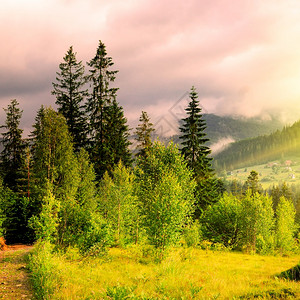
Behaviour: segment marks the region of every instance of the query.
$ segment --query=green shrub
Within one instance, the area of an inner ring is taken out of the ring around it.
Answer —
[[[53,252],[53,244],[52,246],[48,240],[44,242],[38,242],[35,247],[32,253],[29,257],[29,263],[28,265],[31,272],[31,280],[34,288],[34,292],[36,299],[52,299],[51,295],[53,294],[55,290],[59,288],[61,282],[59,279],[59,274],[53,259],[52,250]]]
[[[100,215],[95,213],[91,217],[88,224],[86,224],[86,228],[81,237],[78,243],[79,248],[81,253],[85,255],[98,256],[104,255],[108,252],[108,247],[112,245],[113,241],[113,237],[111,232],[110,227],[103,219]]]
[[[196,220],[193,224],[186,226],[183,232],[184,242],[185,240],[185,245],[188,247],[195,247],[199,244],[201,236],[201,229],[198,220]]]

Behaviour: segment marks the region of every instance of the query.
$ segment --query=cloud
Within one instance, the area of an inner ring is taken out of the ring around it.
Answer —
[[[220,114],[238,114],[250,117],[270,113],[280,113],[284,119],[298,118],[300,87],[298,83],[300,76],[300,44],[296,43],[300,37],[300,3],[294,0],[280,1],[239,0],[225,1],[188,0],[184,1],[154,0],[103,1],[99,0],[59,0],[47,1],[33,0],[23,1],[12,0],[3,3],[0,13],[0,36],[2,43],[0,50],[0,103],[4,108],[10,99],[18,98],[23,106],[26,123],[33,123],[34,115],[41,104],[54,105],[55,100],[51,93],[52,86],[58,66],[69,47],[73,45],[78,59],[87,62],[94,56],[100,39],[106,44],[108,53],[115,63],[114,68],[120,70],[115,83],[119,87],[118,98],[132,124],[137,120],[142,110],[146,110],[153,119],[157,119],[168,114],[174,103],[194,85],[197,89],[202,106],[210,112]],[[28,107],[31,111],[25,113]]]

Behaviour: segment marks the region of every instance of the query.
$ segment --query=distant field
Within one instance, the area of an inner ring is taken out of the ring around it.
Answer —
[[[259,175],[259,180],[264,189],[274,184],[276,185],[281,182],[285,182],[291,184],[300,184],[300,161],[299,157],[290,157],[289,159],[273,161],[264,164],[232,170],[231,172],[227,172],[225,178],[228,180],[232,180],[236,179],[244,182],[247,178],[252,170],[255,170]]]
[[[112,248],[107,259],[90,258],[86,259],[71,259],[61,255],[54,256],[46,261],[52,265],[50,272],[54,289],[51,299],[255,299],[300,299],[300,283],[277,278],[276,275],[298,264],[300,256],[286,257],[277,257],[252,255],[230,252],[216,252],[190,248],[183,248],[173,249],[168,258],[159,264],[140,258],[139,249],[125,249]]]

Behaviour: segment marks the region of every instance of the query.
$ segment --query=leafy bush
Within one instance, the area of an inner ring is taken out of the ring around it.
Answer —
[[[33,216],[29,221],[29,225],[35,232],[36,238],[39,240],[54,242],[56,238],[57,231],[56,231],[59,221],[58,214],[60,207],[60,203],[55,198],[49,188],[46,195],[43,200],[42,209],[39,216]]]
[[[177,241],[184,226],[188,221],[193,211],[194,197],[193,192],[195,187],[195,183],[192,179],[192,173],[187,167],[183,158],[179,153],[178,149],[172,144],[167,147],[159,143],[154,143],[146,157],[139,158],[137,166],[135,170],[136,180],[136,188],[139,201],[143,225],[146,230],[149,242],[157,248],[162,249],[161,255],[166,247]]]
[[[53,253],[52,255],[53,247],[48,240],[43,242],[38,242],[29,257],[29,263],[28,265],[31,272],[31,279],[34,289],[36,299],[40,300],[48,299],[52,299],[51,295],[56,291],[62,283],[59,279],[59,273],[53,260]]]
[[[241,201],[232,195],[224,194],[220,201],[213,205],[208,208],[205,213],[202,220],[203,226],[203,232],[205,237],[211,241],[215,243],[222,243],[226,247],[237,247],[240,243],[242,231],[241,212],[242,208]]]
[[[103,219],[99,214],[95,213],[96,214],[91,215],[89,221],[86,225],[86,227],[80,238],[78,242],[79,248],[82,254],[88,255],[97,256],[106,254],[108,248],[113,242],[113,238],[110,227]]]
[[[186,226],[183,232],[183,235],[185,243],[187,247],[195,247],[199,244],[201,236],[201,229],[198,220],[196,220],[193,224]]]

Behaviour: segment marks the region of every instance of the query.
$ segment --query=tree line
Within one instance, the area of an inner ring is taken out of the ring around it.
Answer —
[[[129,129],[122,107],[117,101],[117,88],[112,86],[117,72],[113,68],[112,58],[107,56],[105,45],[100,41],[94,58],[88,62],[89,70],[86,76],[82,61],[78,62],[71,46],[59,67],[52,92],[56,97],[57,111],[50,107],[41,106],[37,113],[31,134],[27,139],[22,138],[22,131],[19,127],[22,113],[17,100],[12,100],[6,109],[6,120],[2,134],[3,149],[0,163],[2,182],[0,190],[0,216],[1,233],[9,243],[22,242],[32,242],[38,239],[46,239],[64,248],[76,244],[83,252],[94,251],[112,243],[120,244],[137,242],[145,238],[157,248],[164,248],[179,236],[184,226],[194,219],[198,219],[205,208],[219,197],[219,182],[215,177],[211,166],[210,149],[206,146],[205,125],[199,105],[197,92],[193,86],[190,95],[191,101],[187,109],[187,118],[183,120],[181,150],[173,144],[166,146],[152,140],[153,126],[146,112],[142,112],[139,125],[136,129],[137,150],[134,156],[129,148]]]
[[[113,66],[112,58],[107,56],[105,45],[100,41],[94,58],[89,63],[89,74],[85,76],[82,62],[78,62],[71,46],[59,67],[53,92],[57,100],[58,110],[42,106],[37,113],[32,133],[28,139],[22,139],[22,131],[19,127],[22,114],[18,101],[13,99],[6,109],[6,120],[3,134],[3,147],[0,164],[2,183],[0,187],[0,235],[4,236],[8,243],[22,242],[47,241],[62,249],[74,246],[85,255],[103,253],[108,246],[124,246],[130,244],[149,244],[159,251],[161,259],[166,248],[184,239],[188,245],[197,244],[201,237],[228,247],[242,248],[249,244],[254,252],[266,248],[273,236],[279,232],[274,226],[274,212],[270,206],[271,200],[255,190],[257,184],[254,174],[248,181],[247,191],[238,197],[233,194],[224,194],[226,185],[215,176],[205,131],[206,125],[200,106],[196,89],[192,87],[189,95],[190,101],[186,109],[186,117],[180,121],[180,146],[171,143],[166,146],[152,139],[153,125],[147,113],[143,111],[135,132],[137,147],[135,156],[129,148],[129,129],[122,107],[117,101],[117,88],[112,87],[117,71],[111,70]],[[290,224],[287,229],[292,240],[295,233],[293,212],[282,218]],[[279,205],[286,207],[289,201]],[[90,85],[90,89],[85,89],[86,84]],[[241,222],[247,216],[247,222]],[[267,243],[265,248],[260,243]]]

